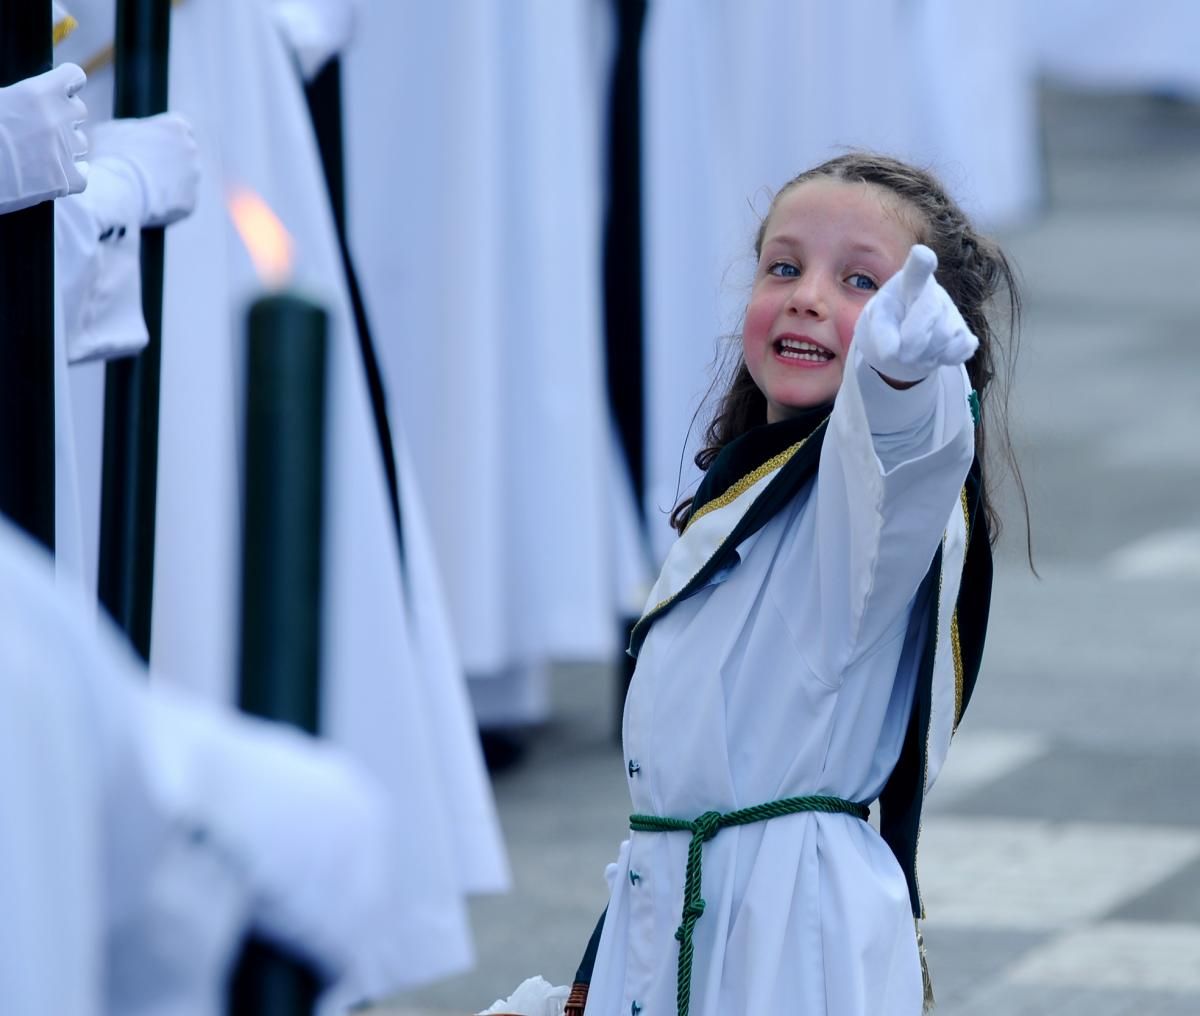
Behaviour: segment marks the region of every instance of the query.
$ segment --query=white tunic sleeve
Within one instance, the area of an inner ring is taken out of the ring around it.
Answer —
[[[892,389],[857,355],[844,376],[824,441],[815,491],[814,547],[802,539],[792,543],[792,554],[810,555],[814,566],[796,565],[799,580],[818,584],[808,599],[820,613],[819,643],[804,650],[815,672],[836,687],[849,664],[904,629],[909,607],[942,538],[974,455],[974,434],[968,402],[970,387],[964,367],[944,367],[910,389]]]
[[[148,344],[148,336],[142,312],[140,260],[140,222],[132,215],[122,225],[106,226],[98,216],[86,192],[81,195],[60,200],[55,204],[56,272],[63,305],[67,360],[71,364],[136,354]]]

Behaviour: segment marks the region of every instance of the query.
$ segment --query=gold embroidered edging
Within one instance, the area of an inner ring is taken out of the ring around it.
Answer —
[[[766,475],[786,463],[809,439],[805,438],[789,447],[764,463],[756,469],[735,482],[721,496],[710,501],[692,514],[685,526],[684,533],[697,520],[707,514],[731,503]]]
[[[964,675],[957,612],[957,605],[952,615],[950,633],[955,679],[955,707],[952,734],[957,731],[963,712]],[[964,549],[963,554],[964,566],[970,539],[970,521],[966,490],[965,485],[960,494],[960,502],[964,519]]]
[[[711,511],[731,503],[771,472],[781,468],[806,444],[809,438],[807,437],[795,443],[731,485],[721,497],[707,503],[690,518],[684,528],[684,534],[696,519]],[[642,615],[635,628],[654,616],[674,600],[694,579],[700,568],[695,573],[672,594]],[[727,535],[713,552],[717,553],[723,548],[728,540]],[[711,559],[711,553],[704,563]]]

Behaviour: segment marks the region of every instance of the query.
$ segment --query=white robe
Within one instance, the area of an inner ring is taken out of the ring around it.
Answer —
[[[900,753],[915,687],[916,649],[905,640],[913,598],[954,513],[974,449],[965,370],[945,368],[910,391],[894,391],[860,361],[848,369],[831,418],[815,481],[738,548],[738,561],[652,624],[640,654],[625,712],[623,738],[633,812],[693,820],[707,810],[726,812],[790,796],[824,794],[864,803],[877,798]],[[890,849],[869,824],[849,815],[802,813],[722,830],[703,847],[703,914],[695,925],[691,1009],[693,1016],[775,1012],[819,1016],[918,1016],[922,1005],[921,975],[906,878]],[[611,897],[588,999],[587,1013],[673,1013],[688,834],[634,832],[609,870]],[[666,560],[664,579],[688,565],[686,533]]]
[[[465,968],[473,960],[463,895],[468,891],[504,889],[508,876],[493,805],[450,645],[437,627],[443,609],[418,510],[411,506],[404,539],[413,562],[405,584],[368,395],[326,190],[297,71],[263,0],[190,0],[172,11],[169,103],[194,126],[202,161],[200,196],[194,215],[171,228],[166,247],[152,670],[214,699],[231,700],[236,670],[240,576],[244,313],[262,287],[224,209],[227,187],[249,187],[269,204],[295,239],[294,284],[330,311],[322,649],[322,731],[362,760],[420,826],[402,844],[408,887],[391,932],[397,942],[395,989],[414,986]],[[97,427],[100,389],[78,384],[73,387],[81,430]],[[113,9],[108,1],[77,5],[76,17],[105,21]],[[89,100],[101,108],[112,72],[93,74]],[[84,506],[98,504],[98,468]],[[417,497],[409,481],[402,496],[411,505]]]
[[[602,658],[619,652],[618,614],[626,610],[614,557],[631,557],[628,540],[618,540],[614,514],[633,517],[630,497],[611,482],[611,439],[604,379],[601,286],[603,117],[608,81],[608,6],[591,0],[538,4],[468,0],[446,4],[406,4],[369,0],[345,62],[349,228],[390,394],[411,438],[416,474],[432,505],[433,540],[445,580],[455,632],[467,672],[499,685],[499,674],[513,679],[500,696],[475,699],[483,722],[531,722],[544,719],[549,706],[533,674],[550,657]]]

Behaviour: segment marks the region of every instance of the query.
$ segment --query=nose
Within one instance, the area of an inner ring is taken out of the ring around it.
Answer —
[[[828,290],[828,282],[820,272],[809,270],[797,278],[790,291],[787,306],[788,312],[817,319],[821,319],[827,316],[829,307]]]

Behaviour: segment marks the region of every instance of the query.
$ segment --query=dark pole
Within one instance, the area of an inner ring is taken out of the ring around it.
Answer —
[[[397,463],[387,406],[386,391],[363,297],[348,243],[345,186],[344,139],[340,61],[335,58],[328,63],[306,87],[306,97],[317,141],[336,226],[344,273],[348,286],[363,365],[367,380],[379,447],[383,462],[402,564],[404,543]]]
[[[52,551],[55,543],[54,430],[54,249],[53,202],[48,202],[0,217],[0,407],[0,511]],[[52,10],[50,0],[0,0],[0,87],[48,71],[52,66]]]
[[[259,299],[250,310],[248,344],[241,652],[239,706],[250,714],[290,723],[315,735],[321,717],[319,676],[325,409],[326,313],[298,296],[282,294]],[[242,951],[230,988],[230,1016],[299,1016],[312,1013],[321,984],[308,965],[262,939],[251,938]]]
[[[104,472],[102,484],[98,597],[144,659],[149,660],[153,587],[161,349],[164,236],[162,227],[141,231],[142,301],[150,343],[140,355],[111,362],[106,371],[104,437]],[[115,117],[142,117],[164,112],[167,107],[168,58],[171,0],[117,0],[114,66],[115,79],[114,112]]]
[[[604,296],[608,391],[634,493],[639,518],[644,535],[645,465],[641,184],[640,55],[647,0],[614,0],[617,22],[617,47],[611,83],[608,126],[609,195],[604,234]],[[618,736],[626,695],[634,663],[622,650],[616,698]],[[623,650],[636,617],[622,619],[620,635]]]

